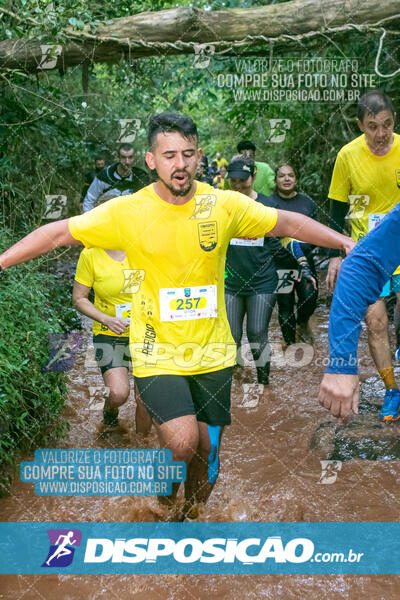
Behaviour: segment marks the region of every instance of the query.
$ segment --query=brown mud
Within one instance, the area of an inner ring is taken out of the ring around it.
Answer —
[[[365,357],[365,365],[361,368],[362,398],[360,414],[346,428],[330,417],[316,402],[318,388],[323,372],[322,360],[327,356],[327,307],[322,301],[312,319],[316,339],[312,363],[302,366],[281,363],[272,367],[270,383],[259,396],[254,391],[249,395],[249,384],[256,382],[255,370],[251,365],[236,371],[232,394],[232,424],[225,432],[222,446],[220,477],[207,505],[200,510],[199,521],[238,521],[398,521],[400,512],[399,489],[400,469],[399,424],[381,426],[378,416],[383,390],[370,359],[364,330],[361,337],[360,356]],[[134,599],[138,600],[281,599],[394,599],[400,597],[398,576],[280,576],[276,575],[250,576],[187,575],[9,576],[0,577],[0,598],[10,600]],[[20,482],[17,475],[10,496],[0,500],[1,521],[88,521],[141,522],[163,520],[165,514],[153,497],[39,497],[34,494],[33,485]],[[133,391],[129,401],[121,410],[121,427],[107,433],[101,433],[101,410],[89,410],[89,386],[103,386],[97,366],[87,368],[83,351],[68,374],[69,395],[64,414],[71,426],[69,436],[58,445],[64,448],[158,448],[154,430],[147,439],[135,434]],[[333,484],[324,485],[320,460],[341,460],[341,467]],[[270,329],[272,341],[280,344],[281,338],[275,313]]]

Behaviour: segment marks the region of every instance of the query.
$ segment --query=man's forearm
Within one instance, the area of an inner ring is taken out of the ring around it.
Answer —
[[[42,226],[29,234],[0,255],[0,266],[4,269],[19,264],[46,253],[60,246],[67,245],[77,245],[81,243],[72,236],[69,231],[68,223],[68,219],[59,221]]]
[[[269,235],[294,238],[314,245],[343,250],[348,247],[349,239],[348,237],[325,226],[316,221],[298,213],[288,211],[278,210],[278,220],[276,225]]]

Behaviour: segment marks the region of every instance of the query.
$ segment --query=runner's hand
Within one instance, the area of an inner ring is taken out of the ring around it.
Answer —
[[[115,317],[107,316],[103,319],[103,324],[107,326],[111,331],[119,335],[126,333],[129,326],[129,323],[123,319]]]
[[[334,257],[330,259],[326,281],[326,285],[329,293],[333,293],[336,283],[336,282],[338,276],[342,261],[342,257]]]
[[[316,280],[308,263],[306,262],[302,262],[301,265],[301,278],[304,278],[307,282],[311,283],[315,291],[317,289],[317,285]]]
[[[320,405],[330,411],[332,415],[342,419],[345,423],[351,415],[358,413],[359,390],[359,380],[358,375],[346,374],[339,374],[325,373],[321,384],[318,398]]]
[[[346,255],[347,256],[352,250],[356,244],[356,243],[352,238],[348,237],[347,238],[343,246],[343,250],[345,251]]]

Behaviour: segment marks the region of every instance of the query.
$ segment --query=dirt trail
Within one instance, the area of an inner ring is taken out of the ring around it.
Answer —
[[[256,382],[255,371],[250,365],[235,374],[232,398],[232,426],[225,432],[221,455],[221,474],[209,502],[199,515],[202,521],[397,521],[400,510],[399,494],[400,462],[395,459],[400,425],[392,425],[389,430],[378,422],[378,409],[383,397],[382,388],[371,365],[361,368],[363,400],[361,414],[353,428],[343,429],[323,411],[316,402],[318,387],[323,371],[322,360],[327,354],[327,307],[321,303],[313,318],[316,341],[312,363],[304,366],[272,366],[270,384],[258,398],[258,405],[250,409],[249,384]],[[8,600],[99,599],[171,600],[248,599],[329,599],[345,598],[394,599],[399,597],[398,578],[393,576],[156,576],[3,576],[0,580],[0,597]],[[125,497],[39,497],[34,495],[33,486],[15,480],[11,496],[0,500],[1,521],[152,521],[163,517],[155,498]],[[97,367],[85,368],[85,356],[81,352],[68,376],[70,392],[64,415],[71,425],[70,435],[58,446],[68,448],[137,448],[158,447],[154,431],[147,440],[134,433],[134,394],[121,411],[121,428],[107,435],[100,434],[101,411],[89,409],[89,386],[102,386]],[[321,460],[330,458],[334,449],[341,452],[341,469],[332,485],[321,485]],[[275,313],[271,326],[271,341],[281,342]],[[378,449],[374,457],[387,460],[368,460],[371,447],[363,442],[368,436],[372,441],[372,447]],[[370,362],[364,331],[359,352]],[[356,431],[350,444],[347,433]],[[302,364],[298,353],[297,364]]]

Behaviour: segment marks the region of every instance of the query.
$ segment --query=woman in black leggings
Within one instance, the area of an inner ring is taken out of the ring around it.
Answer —
[[[261,238],[252,239],[236,238],[232,239],[228,248],[226,260],[225,298],[228,319],[233,337],[238,347],[238,359],[240,363],[240,347],[243,331],[244,316],[247,315],[246,331],[252,354],[256,364],[258,383],[269,384],[270,358],[270,348],[268,342],[268,327],[275,301],[275,289],[278,281],[273,256],[274,248],[281,245],[276,238]],[[265,205],[276,207],[276,203],[262,194],[257,194],[252,188],[256,176],[254,160],[248,158],[234,157],[228,167],[228,176],[231,189],[240,192]]]
[[[274,260],[280,276],[283,270],[298,270],[300,265],[299,277],[290,291],[284,294],[284,288],[277,290],[277,300],[279,312],[279,321],[283,336],[287,345],[297,342],[313,343],[313,335],[309,323],[309,319],[315,310],[318,296],[318,281],[313,258],[311,252],[314,247],[299,241],[291,245],[292,254],[283,248],[274,255]],[[307,195],[297,192],[297,180],[295,172],[291,165],[283,164],[276,170],[275,181],[275,192],[267,198],[275,203],[279,209],[301,213],[311,218],[316,218],[316,207],[314,201]]]

